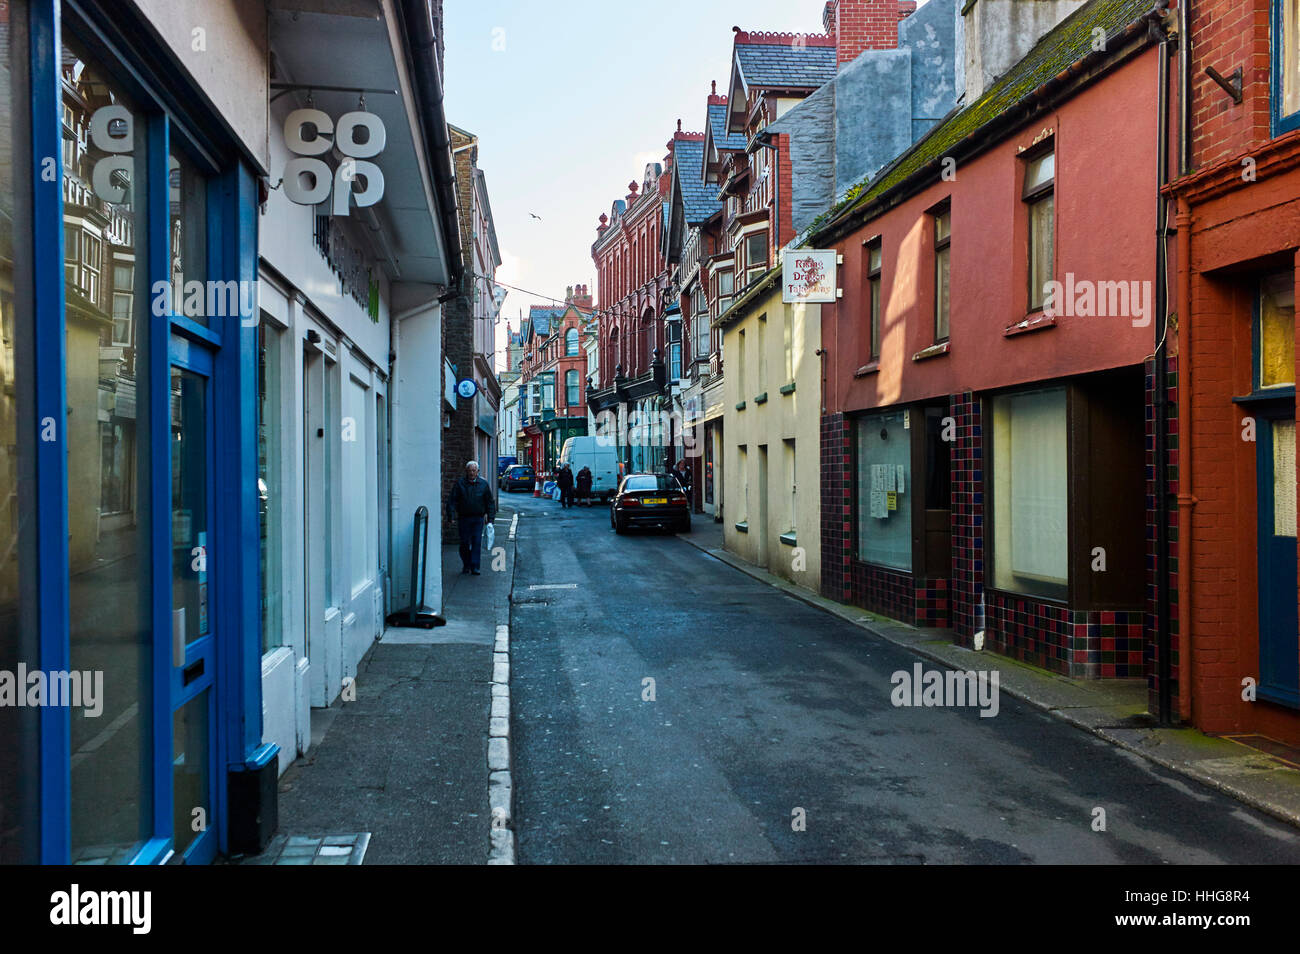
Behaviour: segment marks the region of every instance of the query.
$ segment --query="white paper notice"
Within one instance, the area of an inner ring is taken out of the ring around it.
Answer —
[[[900,464],[897,465],[896,484],[897,493],[901,494],[905,492],[904,483],[904,465]]]
[[[896,476],[895,469],[891,466],[886,465],[884,468],[884,484],[881,489],[886,492],[894,492],[896,489]]]

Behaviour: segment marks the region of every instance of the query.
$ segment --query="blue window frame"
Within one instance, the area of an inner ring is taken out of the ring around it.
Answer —
[[[1273,131],[1274,136],[1300,128],[1300,0],[1272,0],[1271,52],[1272,60],[1270,99]]]
[[[154,318],[150,301],[149,320],[136,323],[136,375],[141,384],[135,411],[142,466],[134,476],[149,544],[143,600],[149,647],[137,700],[149,713],[141,765],[150,796],[139,801],[145,835],[124,860],[151,864],[168,858],[176,845],[173,806],[174,716],[185,703],[205,691],[210,799],[206,833],[189,841],[188,860],[203,861],[227,849],[226,772],[259,767],[275,757],[275,748],[261,743],[256,483],[246,478],[256,470],[256,316],[238,315],[204,322],[170,307]],[[129,98],[136,134],[126,178],[134,192],[136,291],[171,281],[176,230],[170,187],[173,162],[180,159],[190,179],[189,198],[202,206],[202,216],[189,216],[185,247],[210,281],[253,283],[256,277],[257,221],[256,181],[231,141],[205,139],[216,126],[187,93],[188,78],[156,65],[168,61],[118,21],[112,5],[86,0],[34,0],[11,6],[11,13],[25,18],[29,75],[16,78],[16,86],[30,84],[30,129],[13,139],[17,147],[31,146],[13,170],[30,184],[30,208],[18,210],[31,228],[31,346],[33,420],[68,421],[70,411],[85,412],[86,395],[70,391],[66,323],[63,65],[64,34],[90,49]],[[221,452],[210,455],[211,509],[207,542],[210,626],[217,633],[205,682],[183,678],[172,657],[173,541],[170,374],[173,364],[203,369],[209,383],[208,440]],[[38,663],[45,671],[70,669],[69,444],[61,433],[56,441],[36,442],[32,459],[35,517],[34,552],[23,578],[34,581]],[[67,864],[72,856],[71,707],[42,707],[39,721],[39,860]],[[111,269],[92,270],[82,292],[111,277]],[[115,327],[105,308],[105,337]]]

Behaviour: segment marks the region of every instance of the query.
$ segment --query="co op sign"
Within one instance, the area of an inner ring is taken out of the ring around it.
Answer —
[[[332,197],[331,211],[333,215],[348,216],[351,199],[360,207],[372,206],[382,198],[385,184],[382,172],[370,159],[382,152],[386,143],[386,130],[381,119],[373,113],[358,111],[346,112],[335,122],[323,111],[311,108],[293,110],[285,119],[284,136],[287,147],[296,156],[286,163],[283,176],[284,193],[294,204],[319,205]],[[322,158],[333,147],[343,158],[335,171]],[[359,178],[365,186],[359,191],[354,191],[354,185]]]

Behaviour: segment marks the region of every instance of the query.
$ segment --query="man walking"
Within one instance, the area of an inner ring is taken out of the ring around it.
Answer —
[[[557,481],[561,494],[562,509],[572,508],[574,501],[574,493],[575,483],[574,476],[569,465],[564,463],[558,475]]]
[[[448,518],[457,520],[460,540],[460,554],[463,566],[462,574],[480,575],[481,542],[485,520],[494,521],[496,513],[496,503],[488,482],[479,477],[479,464],[475,461],[469,461],[466,465],[466,474],[454,483],[447,505]]]
[[[590,500],[593,484],[593,476],[589,468],[584,465],[577,474],[576,481],[576,485],[577,497],[583,500],[586,506],[590,506]]]

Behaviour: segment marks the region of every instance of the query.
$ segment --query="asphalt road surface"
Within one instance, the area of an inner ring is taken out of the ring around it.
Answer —
[[[896,708],[891,704],[892,673],[910,670],[920,658],[752,579],[669,534],[651,531],[615,536],[604,507],[563,511],[550,501],[511,493],[502,502],[520,511],[511,613],[512,725],[518,854],[520,863],[1238,863],[1300,863],[1300,832],[1002,694],[996,717],[982,719],[977,708]]]

